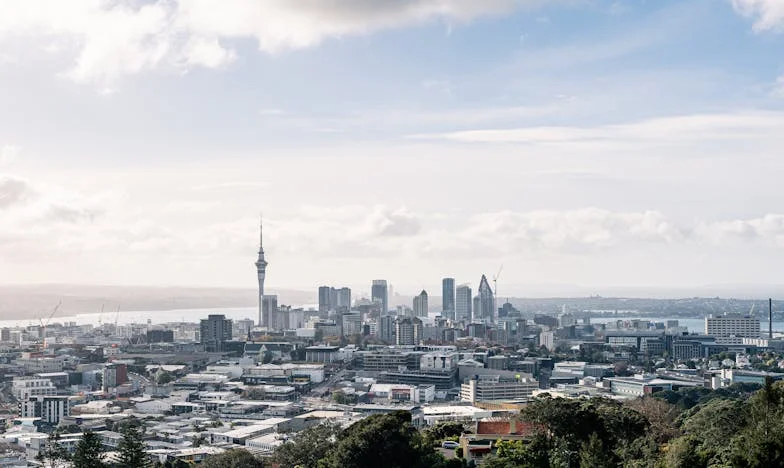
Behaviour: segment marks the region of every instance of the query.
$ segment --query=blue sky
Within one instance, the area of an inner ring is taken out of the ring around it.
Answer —
[[[49,282],[253,286],[252,264],[258,212],[267,218],[270,287],[310,288],[326,282],[366,288],[372,278],[385,277],[402,290],[436,289],[441,275],[472,283],[504,262],[508,290],[533,296],[553,285],[660,287],[774,282],[784,256],[783,161],[784,121],[784,2],[773,0],[616,1],[430,0],[359,0],[95,1],[7,0],[0,8],[0,261],[0,283]]]

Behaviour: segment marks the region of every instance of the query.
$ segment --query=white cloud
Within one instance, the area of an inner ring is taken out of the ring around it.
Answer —
[[[17,230],[22,231],[36,224],[57,223],[63,222],[70,223],[93,220],[101,211],[98,200],[92,200],[79,194],[56,187],[47,186],[42,184],[35,184],[25,179],[13,176],[0,174],[0,211],[2,215],[0,219],[0,230]]]
[[[238,39],[255,39],[260,50],[269,53],[314,46],[329,38],[368,34],[377,30],[400,27],[439,19],[451,21],[469,21],[479,16],[500,13],[522,5],[541,3],[537,0],[410,0],[392,2],[385,0],[339,0],[327,2],[319,0],[227,0],[217,3],[213,0],[158,0],[147,2],[128,0],[103,1],[99,0],[4,0],[0,17],[0,40],[4,35],[37,37],[44,41],[41,47],[53,53],[66,52],[75,54],[74,65],[63,75],[78,82],[96,82],[109,90],[120,77],[160,68],[186,69],[193,67],[220,68],[236,59],[236,52],[223,42]]]
[[[12,164],[12,163],[18,159],[21,152],[21,147],[13,145],[6,145],[1,147],[0,148],[0,167]]]
[[[779,131],[784,125],[784,113],[755,111],[717,114],[701,114],[655,118],[630,124],[610,125],[591,127],[566,127],[562,126],[472,130],[437,134],[412,135],[418,139],[443,139],[460,142],[550,144],[611,142],[615,144],[645,142],[657,142],[666,143],[684,141],[729,140],[740,140],[763,137],[784,140],[784,135]]]
[[[754,27],[755,31],[774,30],[781,30],[784,26],[784,3],[780,0],[732,0],[732,5],[737,12],[745,16],[750,17],[755,19]]]
[[[751,241],[765,241],[772,242],[779,246],[784,247],[784,214],[768,214],[758,218],[729,220],[701,223],[696,227],[695,232],[699,238],[719,245],[736,240]]]

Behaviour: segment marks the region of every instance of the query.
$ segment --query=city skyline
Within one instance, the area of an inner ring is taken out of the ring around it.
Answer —
[[[230,2],[215,17],[198,1],[55,2],[12,0],[4,3],[0,27],[0,100],[12,111],[0,115],[0,285],[53,283],[254,288],[246,260],[256,250],[256,213],[263,209],[274,273],[264,287],[306,290],[338,281],[353,288],[381,276],[411,295],[424,288],[435,294],[444,275],[472,281],[504,264],[501,295],[541,295],[559,285],[593,294],[612,288],[643,292],[655,287],[686,292],[691,286],[771,284],[784,258],[784,217],[781,192],[784,109],[781,53],[784,19],[777,0],[600,1],[370,2],[357,12],[355,2],[262,4]]]

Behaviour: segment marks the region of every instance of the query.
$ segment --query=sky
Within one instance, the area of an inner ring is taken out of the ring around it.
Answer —
[[[371,279],[387,278],[399,292],[438,291],[444,275],[476,286],[482,273],[493,276],[503,264],[498,294],[533,295],[553,285],[580,285],[598,293],[608,287],[642,288],[781,283],[784,248],[784,0],[262,0],[3,0],[0,4],[0,284],[48,283],[254,287],[259,215],[263,212],[268,291],[282,288],[314,289],[323,283],[369,289]]]

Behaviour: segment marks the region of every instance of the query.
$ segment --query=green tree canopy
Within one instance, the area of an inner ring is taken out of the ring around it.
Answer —
[[[102,461],[102,456],[103,449],[100,438],[97,434],[91,431],[84,432],[81,440],[77,443],[72,460],[73,468],[104,468],[108,465]]]
[[[300,467],[305,468],[316,468],[318,463],[337,442],[337,438],[342,430],[338,424],[326,422],[309,428],[298,433],[287,442],[277,448],[273,456],[273,460],[284,468]]]
[[[118,447],[119,454],[118,465],[122,468],[137,468],[150,466],[150,462],[145,451],[145,447],[143,439],[144,428],[140,425],[134,424],[126,424],[123,430],[123,436],[120,440]]]
[[[207,458],[200,466],[203,468],[263,468],[264,465],[262,461],[246,450],[242,449],[233,449],[220,454],[214,455]]]

